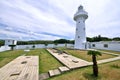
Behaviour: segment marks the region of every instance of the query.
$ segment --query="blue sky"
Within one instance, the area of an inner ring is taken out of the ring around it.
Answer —
[[[107,37],[120,37],[120,7],[119,9],[120,0],[0,0],[0,39],[7,39],[26,40],[53,40],[62,38],[69,39],[74,39],[75,35],[75,31],[76,25],[75,20],[74,22],[73,17],[76,12],[79,5],[83,5],[85,10],[88,12],[88,18],[86,21],[86,35],[89,37],[100,35]]]

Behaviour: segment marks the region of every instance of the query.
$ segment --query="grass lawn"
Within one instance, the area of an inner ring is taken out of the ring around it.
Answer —
[[[0,68],[14,59],[19,56],[25,53],[24,52],[23,50],[16,50],[14,51],[8,51],[0,52]]]
[[[110,52],[111,53],[120,54],[120,52],[116,51],[106,50],[99,50],[101,51]]]
[[[82,68],[78,69],[68,72],[65,73],[55,77],[47,79],[48,80],[116,80],[120,79],[120,60],[116,61],[104,64],[99,65],[99,77],[97,78],[92,75],[92,66]]]
[[[55,69],[63,65],[57,61],[54,57],[50,55],[48,51],[44,49],[34,49],[36,50],[32,50],[26,54],[29,55],[38,55],[39,57],[39,73],[43,73],[47,72],[52,69]]]
[[[89,51],[86,51],[82,50],[84,51],[80,50],[72,50],[64,48],[59,48],[57,49],[63,50],[69,54],[73,55],[74,56],[88,61],[92,62],[92,59],[90,55],[87,55],[87,52]],[[108,59],[106,58],[111,58],[115,57],[115,56],[107,54],[102,54],[102,56],[97,56],[97,60]]]
[[[8,63],[17,57],[21,55],[25,54],[29,56],[34,55],[32,56],[37,56],[35,55],[39,56],[39,73],[42,73],[47,72],[52,69],[55,69],[61,66],[62,66],[62,64],[58,62],[55,58],[51,56],[47,50],[43,49],[34,49],[36,50],[31,50],[28,52],[24,52],[24,50],[18,50],[10,51],[0,52],[0,67],[1,67]]]

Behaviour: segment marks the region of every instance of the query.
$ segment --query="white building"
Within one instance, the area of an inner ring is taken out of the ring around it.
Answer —
[[[5,45],[16,45],[17,43],[17,41],[15,40],[10,39],[6,39],[5,41]]]
[[[91,42],[90,44],[90,48],[97,49],[110,50],[116,51],[120,51],[120,41],[102,41],[100,42]]]
[[[76,29],[75,42],[74,48],[77,49],[86,49],[87,48],[86,39],[85,25],[85,21],[88,17],[88,14],[85,10],[84,12],[83,6],[80,5],[78,8],[78,11],[76,12],[74,16],[74,20],[76,21]]]
[[[0,47],[0,52],[6,51],[12,49],[8,46],[11,45],[16,45],[17,43],[17,41],[15,40],[10,39],[6,39],[4,44],[5,45]]]

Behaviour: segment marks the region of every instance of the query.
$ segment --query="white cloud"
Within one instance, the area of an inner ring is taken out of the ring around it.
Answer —
[[[44,39],[46,40],[63,38],[70,39],[74,39],[75,31],[75,27],[76,25],[74,19],[73,21],[73,16],[75,12],[76,12],[79,5],[81,4],[83,5],[85,10],[87,11],[89,16],[88,19],[87,21],[86,19],[86,28],[87,36],[92,37],[92,36],[101,35],[109,37],[116,37],[118,36],[120,27],[119,28],[120,18],[119,20],[120,9],[118,8],[120,1],[118,0],[116,0],[116,2],[112,0],[46,0],[48,1],[44,0],[1,0],[0,3],[0,23],[7,25],[8,25],[7,28],[1,25],[0,24],[0,28],[4,29],[5,30],[0,30],[0,36],[7,34],[10,38],[16,37],[19,35],[21,39]],[[30,38],[28,32],[32,32],[33,34]],[[6,32],[5,29],[8,30],[12,30]],[[106,29],[109,32],[107,33],[106,34]],[[112,30],[112,34],[111,32]]]

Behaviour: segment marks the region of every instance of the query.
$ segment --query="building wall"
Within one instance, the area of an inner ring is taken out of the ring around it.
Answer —
[[[44,44],[37,44],[36,43],[35,48],[48,48],[61,47],[65,47],[69,48],[72,47],[73,49],[73,44],[60,44],[56,45],[52,44],[48,44],[46,47]],[[33,45],[17,45],[13,48],[16,49],[33,49]],[[0,52],[6,51],[12,49],[7,45],[3,46],[0,47]]]
[[[85,27],[85,19],[83,18],[84,19],[80,18],[76,21],[76,29],[75,42],[75,47],[73,48],[80,49],[85,49],[86,38]]]
[[[52,44],[48,44],[46,47],[44,44],[37,44],[36,43],[35,48],[48,48],[61,47],[69,47],[67,48],[73,47],[73,44],[60,44],[56,45]],[[13,49],[32,49],[33,47],[33,45],[15,45],[17,46]]]
[[[17,43],[17,41],[16,40],[6,39],[5,41],[5,45],[16,45]]]
[[[1,46],[0,48],[0,52],[6,51],[12,49],[8,46]]]
[[[107,50],[120,51],[120,41],[112,41],[108,42],[91,42],[90,44],[90,48],[99,49]]]

